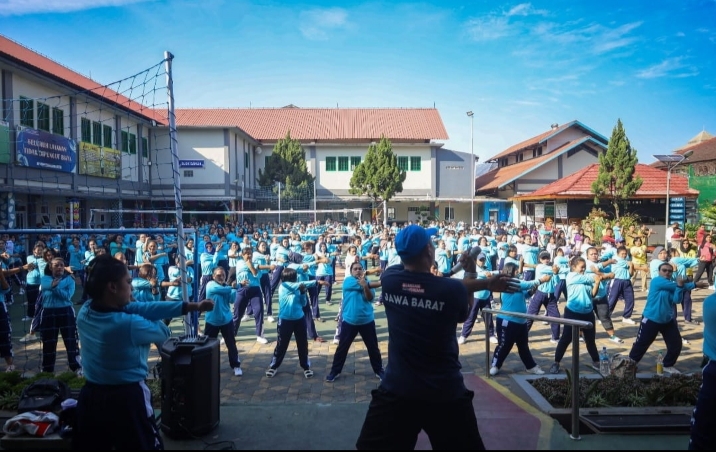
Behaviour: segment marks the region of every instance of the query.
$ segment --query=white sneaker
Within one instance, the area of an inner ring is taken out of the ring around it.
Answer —
[[[275,319],[273,316],[268,316],[267,319],[268,322],[271,323],[275,323],[276,320]]]
[[[682,344],[685,345],[690,345],[690,343],[686,338],[682,338]]]
[[[244,321],[252,320],[250,319],[254,318],[248,315],[244,315],[241,319],[242,323]]]
[[[334,345],[338,345],[339,343],[339,339],[333,339],[333,341],[332,341]]]
[[[624,323],[632,325],[636,325],[636,322],[630,318],[623,318],[622,321],[622,323]]]
[[[530,369],[527,369],[527,372],[536,375],[542,375],[546,373],[537,365],[536,366]]]
[[[710,290],[716,290],[714,285],[711,285],[707,288]]]
[[[497,368],[498,367],[492,366],[489,371],[489,374],[492,376],[494,376],[498,374],[499,373],[499,369]]]
[[[457,341],[459,345],[461,345],[465,344],[466,340],[466,338],[462,336],[460,336]]]
[[[257,335],[256,341],[262,344],[268,344],[269,341],[264,337],[258,336]]]
[[[554,339],[550,339],[550,343],[553,344],[558,344],[559,342],[558,340]]]
[[[615,335],[614,335],[610,337],[609,340],[618,344],[623,344],[624,342],[624,341]]]
[[[673,374],[671,375],[677,374],[681,374],[681,372],[674,367],[664,367],[663,370],[664,373]]]
[[[23,337],[20,340],[19,338],[19,342],[23,343],[32,342],[39,340],[39,339],[35,334],[31,334],[29,333]]]
[[[242,369],[240,367],[236,367],[235,369],[234,367],[234,375],[237,376],[242,376],[243,374]]]
[[[492,336],[490,336],[489,341],[489,342],[493,344],[497,344],[499,342],[497,338],[498,337]]]
[[[34,319],[31,317],[26,316],[22,318],[23,323],[24,322],[28,321],[32,321]]]

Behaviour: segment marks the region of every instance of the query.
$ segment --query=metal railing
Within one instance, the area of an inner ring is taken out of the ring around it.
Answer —
[[[550,323],[555,323],[566,326],[571,326],[572,330],[572,400],[571,415],[572,431],[569,437],[574,440],[580,440],[579,403],[579,345],[580,329],[592,329],[594,326],[591,322],[529,314],[491,309],[486,308],[481,311],[486,314],[485,323],[486,359],[486,377],[489,377],[490,361],[490,343],[489,326],[493,314],[499,314],[507,316],[522,318],[535,321],[541,321]]]

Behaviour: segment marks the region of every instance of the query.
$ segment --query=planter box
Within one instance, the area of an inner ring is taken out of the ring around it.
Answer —
[[[643,407],[639,408],[625,407],[580,408],[580,432],[585,434],[592,433],[643,433],[666,434],[682,434],[690,432],[690,423],[693,407]],[[514,382],[513,392],[527,402],[556,420],[571,434],[571,408],[555,408],[534,388],[530,382],[541,378],[556,379],[567,379],[566,373],[556,375],[511,375]],[[654,378],[654,374],[644,373],[638,373],[637,378],[647,380]],[[594,374],[580,375],[580,378],[597,379],[602,377]]]

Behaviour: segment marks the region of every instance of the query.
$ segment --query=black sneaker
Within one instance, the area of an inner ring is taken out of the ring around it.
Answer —
[[[552,364],[549,370],[549,373],[552,374],[559,374],[560,370],[560,364],[555,362],[555,363]]]
[[[325,379],[326,382],[333,382],[337,379],[338,379],[340,374],[335,374],[331,373],[327,375]]]

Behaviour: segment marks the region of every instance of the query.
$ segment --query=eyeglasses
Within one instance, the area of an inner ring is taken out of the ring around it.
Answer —
[[[670,273],[673,273],[673,269],[667,269],[665,268],[660,270],[662,272]]]

